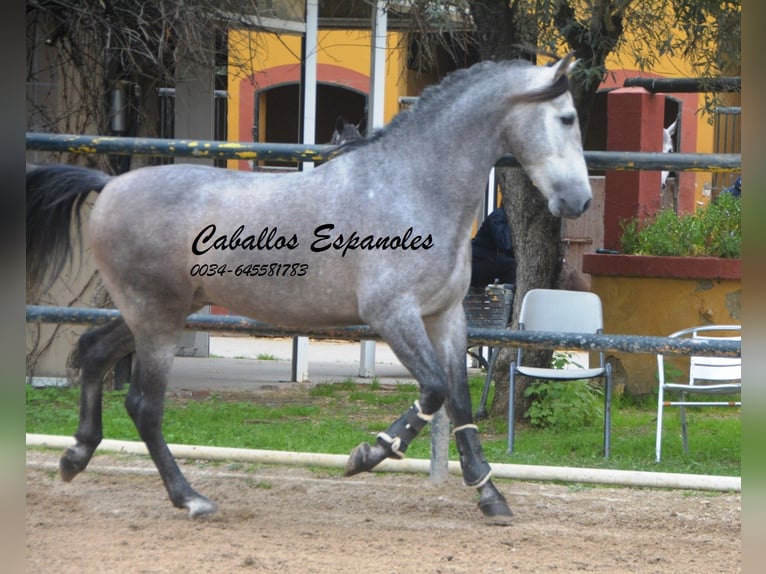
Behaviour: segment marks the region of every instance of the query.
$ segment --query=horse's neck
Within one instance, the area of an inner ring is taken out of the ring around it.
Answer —
[[[503,152],[497,137],[497,128],[489,122],[476,119],[453,124],[449,127],[432,126],[417,137],[408,137],[404,133],[397,146],[398,157],[417,158],[417,161],[408,161],[410,171],[408,175],[413,184],[424,189],[424,200],[443,213],[436,217],[448,216],[452,222],[457,218],[467,225],[471,225],[483,198],[490,171]]]

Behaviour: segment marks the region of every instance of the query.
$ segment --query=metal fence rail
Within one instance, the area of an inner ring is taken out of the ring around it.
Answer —
[[[687,78],[656,78],[638,77],[628,78],[623,82],[623,87],[641,87],[652,93],[693,93],[708,92],[737,93],[741,92],[741,77],[733,76],[729,77]]]
[[[314,162],[326,161],[332,158],[336,146],[326,145],[309,146],[298,144],[263,143],[179,139],[173,140],[154,138],[134,138],[28,132],[26,136],[26,149],[34,151],[63,152],[78,154],[96,154],[137,155],[159,157],[187,157],[257,161]],[[588,168],[602,170],[665,170],[711,172],[736,172],[741,170],[741,154],[716,154],[641,152],[585,151],[585,157]],[[495,165],[504,167],[520,165],[512,155],[504,155]]]
[[[477,345],[498,346],[520,346],[525,348],[574,350],[677,355],[721,355],[739,357],[741,353],[740,341],[692,339],[672,339],[663,337],[610,334],[587,334],[468,328],[469,343]],[[192,314],[187,318],[185,328],[192,330],[243,333],[264,337],[306,336],[319,339],[357,340],[380,339],[378,335],[367,326],[362,325],[317,329],[286,329],[240,316],[224,316],[201,314]],[[112,309],[57,307],[27,305],[25,321],[35,323],[79,324],[102,325],[121,317],[119,311]]]

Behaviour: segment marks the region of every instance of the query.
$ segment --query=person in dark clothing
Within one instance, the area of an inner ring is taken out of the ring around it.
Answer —
[[[727,193],[733,195],[734,197],[741,198],[741,176],[739,176],[731,186],[723,190],[722,193]]]
[[[516,263],[511,232],[505,211],[502,207],[497,207],[483,222],[472,241],[472,270],[471,285],[475,287],[483,287],[496,281],[500,283],[515,283],[516,269]]]

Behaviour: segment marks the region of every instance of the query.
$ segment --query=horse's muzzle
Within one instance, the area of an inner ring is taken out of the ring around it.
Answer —
[[[548,206],[553,216],[572,219],[580,217],[590,206],[591,200],[590,196],[581,199],[575,198],[563,198],[559,196],[550,199]]]

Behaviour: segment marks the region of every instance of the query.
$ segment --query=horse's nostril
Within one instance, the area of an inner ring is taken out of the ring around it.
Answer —
[[[582,211],[583,213],[588,210],[589,207],[591,202],[591,200],[590,198],[584,203]]]

